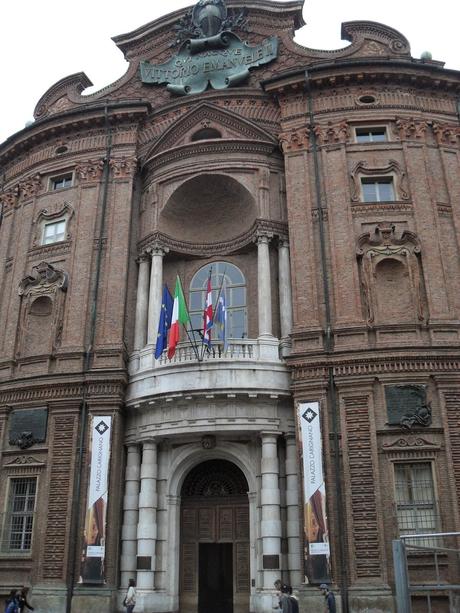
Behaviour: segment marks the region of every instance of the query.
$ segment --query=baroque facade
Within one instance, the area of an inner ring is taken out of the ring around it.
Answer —
[[[137,580],[137,612],[272,612],[274,581],[279,578],[295,587],[303,607],[322,606],[318,583],[331,582],[341,611],[395,611],[395,582],[391,541],[406,533],[460,532],[460,392],[459,388],[460,240],[460,74],[433,60],[412,58],[408,41],[393,28],[365,21],[343,23],[341,36],[350,44],[334,52],[308,49],[293,42],[294,31],[302,26],[302,1],[253,0],[206,3],[201,0],[192,11],[177,11],[114,40],[130,64],[125,76],[97,93],[83,94],[91,83],[84,73],[67,76],[49,89],[35,107],[35,122],[0,145],[2,222],[0,229],[0,513],[1,519],[0,594],[25,583],[38,613],[119,611],[129,578]],[[163,285],[181,278],[195,331],[200,327],[209,270],[215,298],[225,277],[228,348],[214,340],[211,351],[195,351],[185,337],[172,358],[154,356]],[[328,544],[327,568],[319,569],[305,542],[309,517],[304,511],[303,442],[299,426],[304,405],[320,407],[325,499],[317,520]],[[110,450],[105,516],[94,519],[99,534],[97,572],[82,553],[90,542],[87,515],[91,423],[110,418]],[[410,571],[423,583],[434,566],[433,556],[422,549],[409,558]],[[442,584],[458,583],[459,563],[446,551],[440,555]],[[436,611],[460,610],[448,588],[432,597]],[[421,591],[413,597],[414,610],[426,610]],[[435,538],[417,541],[419,545],[440,544]]]

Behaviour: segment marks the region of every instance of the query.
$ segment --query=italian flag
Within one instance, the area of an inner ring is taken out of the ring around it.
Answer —
[[[186,325],[190,320],[183,292],[179,276],[177,276],[176,280],[174,296],[174,300],[168,340],[168,358],[171,360],[175,353],[176,347],[180,339],[180,324]]]

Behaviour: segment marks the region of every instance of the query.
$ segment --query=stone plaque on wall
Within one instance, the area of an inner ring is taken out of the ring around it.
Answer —
[[[385,386],[385,398],[387,411],[388,425],[401,425],[402,421],[409,415],[415,414],[427,406],[426,391],[426,386],[422,385],[403,385]]]
[[[16,445],[22,449],[26,449],[34,444],[44,442],[46,438],[48,410],[46,407],[29,409],[16,409],[11,412],[9,420],[9,445]]]
[[[280,568],[279,559],[279,555],[263,555],[263,569],[266,570],[277,570]]]

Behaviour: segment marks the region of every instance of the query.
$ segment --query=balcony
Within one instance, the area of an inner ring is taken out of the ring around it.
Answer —
[[[284,361],[280,356],[279,340],[269,336],[256,339],[241,339],[229,341],[227,351],[223,352],[222,346],[216,345],[209,352],[203,351],[200,345],[196,351],[189,342],[178,345],[173,359],[169,360],[165,352],[159,360],[154,359],[154,347],[149,345],[140,351],[133,353],[130,359],[130,381],[128,389],[128,404],[134,404],[156,397],[177,396],[188,394],[241,394],[278,396],[289,394],[290,384],[290,377]]]

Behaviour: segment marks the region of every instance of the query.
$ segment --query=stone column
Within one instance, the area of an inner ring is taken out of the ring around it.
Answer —
[[[142,452],[142,462],[140,475],[139,514],[137,529],[137,554],[138,558],[145,558],[141,561],[144,569],[139,569],[139,564],[138,562],[137,581],[137,586],[139,589],[150,590],[154,590],[155,551],[157,534],[156,511],[157,513],[157,493],[156,489],[157,475],[157,444],[153,441],[148,441],[143,443]]]
[[[258,333],[258,337],[272,337],[272,312],[270,266],[269,244],[271,236],[266,235],[259,235],[257,239],[258,253],[258,324],[259,328]]]
[[[134,349],[139,350],[143,348],[146,343],[148,319],[149,291],[149,258],[147,254],[142,254],[139,258],[138,283],[137,290],[136,312],[135,325]]]
[[[297,446],[294,432],[286,435],[286,499],[287,521],[288,561],[288,567],[291,586],[300,586],[302,582],[302,571],[301,554],[302,550],[300,536],[299,501],[299,477],[297,468],[298,464]]]
[[[283,355],[288,355],[290,352],[291,342],[289,337],[291,333],[293,320],[292,315],[292,292],[290,268],[289,245],[288,241],[280,239],[278,246],[279,286],[280,319],[281,337],[281,344]]]
[[[127,449],[127,461],[125,477],[125,492],[123,500],[123,523],[121,533],[121,552],[120,565],[121,575],[120,577],[121,587],[126,587],[130,578],[136,578],[137,532],[139,492],[140,460],[140,451],[138,445],[129,445]]]
[[[279,486],[279,464],[277,448],[277,433],[261,432],[262,444],[261,473],[261,515],[262,519],[261,524],[262,552],[263,556],[273,556],[278,558],[278,569],[263,569],[263,589],[272,591],[275,580],[280,579],[281,545],[280,493]]]
[[[155,345],[157,337],[158,327],[161,305],[163,287],[163,258],[167,250],[159,246],[154,246],[151,251],[151,262],[150,285],[149,293],[148,316],[147,341],[148,345]]]

